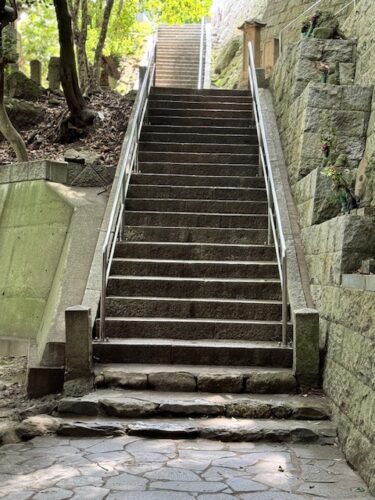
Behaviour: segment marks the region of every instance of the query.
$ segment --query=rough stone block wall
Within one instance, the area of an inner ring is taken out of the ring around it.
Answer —
[[[352,12],[343,26],[343,29],[346,35],[358,38],[357,49],[357,64],[355,76],[355,83],[363,85],[375,85],[375,62],[374,39],[375,7],[375,2],[372,0],[358,0],[356,7]],[[365,200],[367,204],[375,206],[375,97],[374,95],[371,107],[371,116],[367,136],[367,144],[366,148],[365,159],[368,164],[366,171],[366,181],[363,189],[360,193]]]
[[[362,259],[372,257],[375,252],[375,217],[367,217],[353,215],[338,217],[329,221],[303,229],[302,234],[311,281],[313,295],[320,313],[320,347],[325,356],[323,388],[333,403],[333,418],[338,427],[339,437],[345,453],[350,462],[360,473],[370,487],[370,491],[375,495],[375,378],[374,374],[375,344],[375,297],[373,292],[345,288],[340,285],[342,273],[356,271]]]

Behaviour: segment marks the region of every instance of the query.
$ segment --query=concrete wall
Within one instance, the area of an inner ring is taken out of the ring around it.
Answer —
[[[0,336],[35,339],[39,330],[64,244],[73,209],[68,205],[43,181],[33,181],[24,183],[0,184],[0,191]]]
[[[77,168],[64,163],[36,161],[28,163],[1,167],[0,172],[0,354],[24,354],[29,350],[29,366],[64,366],[65,318],[65,308],[81,303],[86,287],[93,257],[108,197],[104,194],[97,196],[103,188],[73,187],[60,183],[76,182]]]

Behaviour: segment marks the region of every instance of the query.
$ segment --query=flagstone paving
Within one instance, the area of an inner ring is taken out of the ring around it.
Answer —
[[[321,498],[348,499],[372,499],[365,484],[347,464],[340,450],[335,446],[265,443],[226,443],[201,440],[156,440],[125,436],[110,438],[67,438],[47,436],[36,438],[29,442],[6,445],[0,448],[0,498],[8,500],[62,500],[66,499],[107,500],[227,500],[232,499],[251,500],[295,500]]]

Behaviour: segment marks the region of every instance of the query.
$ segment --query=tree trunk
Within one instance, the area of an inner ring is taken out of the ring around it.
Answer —
[[[79,78],[80,86],[84,94],[89,87],[90,77],[89,66],[86,49],[88,26],[89,19],[88,16],[88,9],[87,0],[68,0],[68,4],[72,20],[74,39],[77,51],[77,55]],[[81,18],[81,24],[79,27],[79,18]]]
[[[18,161],[23,162],[28,161],[28,156],[25,144],[21,136],[12,124],[7,113],[4,100],[4,90],[5,68],[5,61],[3,56],[2,39],[2,33],[0,30],[0,131],[11,146],[15,152]]]
[[[67,0],[54,0],[54,4],[55,8],[58,26],[60,47],[60,52],[61,80],[64,93],[70,113],[70,117],[68,118],[69,124],[82,129],[93,123],[96,113],[88,108],[79,86],[75,60],[73,37],[72,24],[71,17],[68,9]],[[62,134],[61,140],[69,140],[61,130]]]
[[[109,22],[112,10],[114,4],[114,0],[107,0],[104,11],[103,15],[103,19],[99,38],[95,53],[93,71],[92,86],[94,90],[98,90],[100,83],[100,79],[102,56],[104,47],[108,29]]]

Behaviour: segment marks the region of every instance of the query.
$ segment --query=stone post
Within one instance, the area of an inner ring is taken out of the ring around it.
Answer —
[[[272,73],[273,68],[279,56],[279,39],[273,38],[266,41],[264,47],[264,61],[265,75],[266,79],[270,77]]]
[[[296,378],[299,384],[312,387],[318,385],[319,381],[320,362],[319,343],[319,338],[320,334],[319,327],[319,315],[317,311],[313,309],[306,308],[294,311],[293,315],[294,335],[294,356],[293,365]]]
[[[248,43],[251,42],[253,46],[254,52],[255,64],[256,68],[261,68],[261,30],[265,25],[265,24],[255,19],[250,19],[252,20],[245,21],[238,29],[243,32],[243,57],[242,72],[239,87],[243,89],[249,88],[248,77],[249,54],[248,49]]]
[[[90,378],[92,375],[92,336],[91,313],[91,309],[84,306],[75,306],[66,309],[65,314],[66,334],[65,357],[66,380],[70,380],[82,378]]]
[[[58,57],[51,57],[48,66],[48,75],[49,89],[53,91],[59,91],[60,89],[60,58]]]
[[[41,85],[41,79],[42,65],[40,61],[38,60],[33,60],[31,61],[30,62],[30,74],[31,80],[32,80],[39,85]]]

